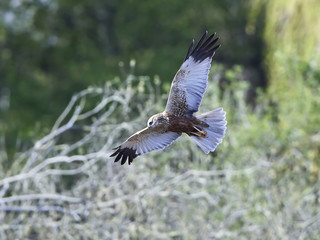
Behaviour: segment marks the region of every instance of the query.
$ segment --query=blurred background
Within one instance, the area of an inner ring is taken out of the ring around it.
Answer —
[[[288,0],[166,1],[98,0],[93,1],[73,0],[9,0],[0,2],[0,233],[1,239],[246,239],[316,239],[320,234],[319,172],[320,168],[320,0]],[[131,166],[120,166],[108,158],[110,150],[137,130],[141,129],[152,114],[163,110],[174,75],[182,63],[192,39],[198,40],[205,30],[218,33],[222,47],[215,54],[207,91],[199,112],[205,112],[221,106],[227,111],[228,129],[224,141],[213,154],[205,155],[185,136],[164,151],[151,153],[136,159]]]

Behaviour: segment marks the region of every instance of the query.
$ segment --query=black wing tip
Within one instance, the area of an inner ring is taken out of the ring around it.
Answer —
[[[193,39],[190,45],[186,56],[184,60],[185,62],[189,57],[190,55],[194,45],[195,40]]]
[[[207,38],[208,32],[209,31],[205,31],[201,38],[194,49],[192,50],[194,43],[194,39],[190,46],[186,57],[185,62],[190,56],[193,57],[196,62],[201,62],[207,58],[209,57],[211,58],[214,56],[215,52],[221,45],[217,45],[215,44],[219,41],[220,37],[218,37],[214,38],[216,34],[216,32],[215,32],[208,37]],[[204,42],[205,38],[207,40]]]
[[[121,160],[121,165],[124,165],[127,160],[129,165],[134,161],[132,160],[138,156],[138,154],[136,154],[136,150],[135,150],[131,148],[123,148],[123,150],[120,146],[115,148],[112,150],[117,150],[112,154],[109,156],[112,157],[116,156],[115,161],[113,162],[117,162]]]
[[[114,148],[111,150],[116,150],[120,148],[122,146],[118,146]]]

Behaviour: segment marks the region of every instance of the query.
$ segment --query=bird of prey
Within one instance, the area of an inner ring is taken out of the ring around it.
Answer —
[[[209,71],[211,66],[211,62],[216,50],[221,46],[217,43],[219,39],[215,33],[207,37],[208,33],[206,30],[195,48],[193,39],[183,63],[173,79],[166,107],[164,112],[156,114],[149,119],[147,123],[147,127],[131,136],[127,140],[117,147],[112,150],[116,150],[110,157],[116,156],[115,162],[121,161],[122,166],[128,158],[129,165],[132,163],[133,159],[140,155],[165,148],[178,138],[184,133],[190,136],[201,149],[207,154],[214,151],[221,142],[225,134],[227,121],[225,119],[226,114],[221,107],[212,111],[195,116],[193,114],[197,112],[206,89]]]

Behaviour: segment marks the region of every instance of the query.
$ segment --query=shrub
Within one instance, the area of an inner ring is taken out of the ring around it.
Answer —
[[[278,106],[264,93],[260,93],[259,100],[254,107],[246,103],[247,86],[240,65],[226,71],[222,65],[215,65],[200,111],[205,112],[221,106],[227,111],[228,129],[224,141],[213,154],[206,155],[185,135],[165,150],[151,153],[135,159],[132,165],[119,166],[108,157],[114,147],[131,134],[145,126],[150,115],[163,110],[167,96],[159,93],[159,79],[129,75],[125,79],[108,82],[104,87],[91,87],[75,94],[48,134],[35,142],[33,147],[16,155],[13,165],[0,172],[1,199],[0,238],[39,239],[204,239],[212,238],[219,239],[280,238],[306,238],[315,239],[319,234],[319,184],[318,180],[319,164],[319,115],[317,111],[319,98],[314,87],[303,84],[301,91],[307,93],[305,98],[294,98],[284,106]],[[307,116],[310,121],[302,123]],[[317,80],[319,75],[311,73]],[[226,85],[218,87],[222,81]]]

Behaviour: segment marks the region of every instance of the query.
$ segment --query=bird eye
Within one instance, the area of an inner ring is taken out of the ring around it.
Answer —
[[[151,125],[152,127],[153,121],[149,121],[148,124],[149,128]]]

